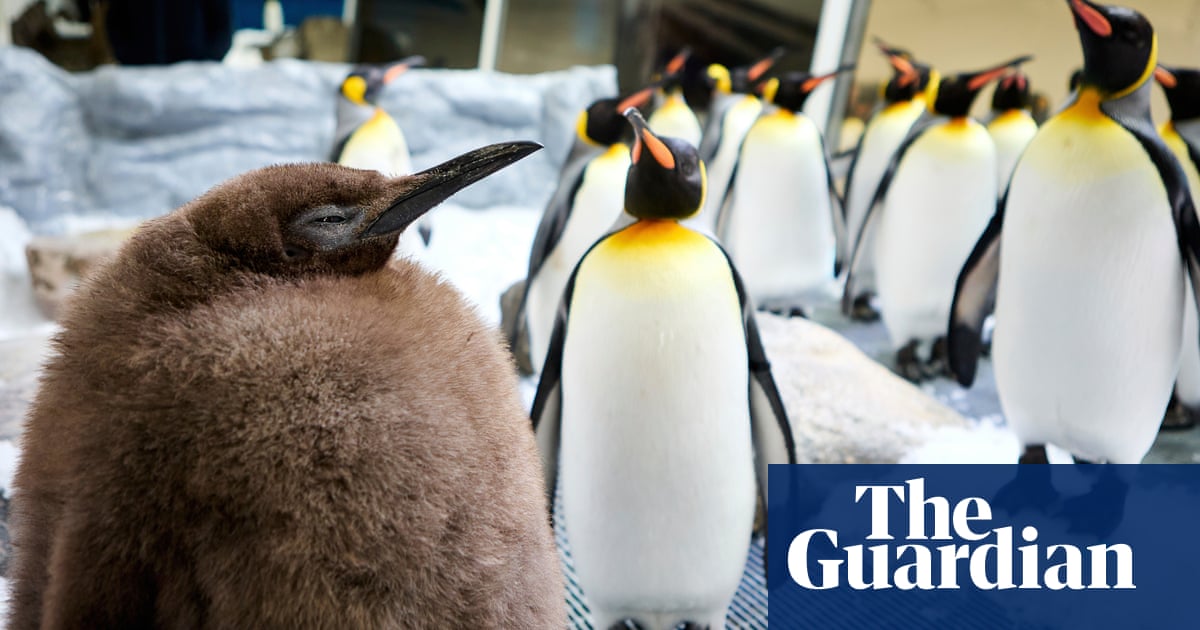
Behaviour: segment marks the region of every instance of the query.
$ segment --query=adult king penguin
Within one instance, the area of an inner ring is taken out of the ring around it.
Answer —
[[[1193,194],[1200,193],[1200,70],[1158,66],[1155,71],[1155,78],[1166,94],[1171,113],[1171,119],[1159,128],[1161,137],[1179,161],[1185,174],[1189,189]],[[1173,402],[1161,426],[1168,429],[1192,427],[1200,413],[1200,341],[1197,329],[1198,324],[1195,303],[1189,286],[1184,308],[1183,346]]]
[[[335,132],[335,146],[329,161],[353,168],[376,170],[388,176],[406,175],[412,172],[411,158],[403,132],[392,117],[377,102],[384,88],[412,68],[424,65],[424,57],[413,56],[384,67],[360,66],[353,69],[340,85],[337,112],[337,124]],[[418,255],[426,249],[431,237],[432,225],[427,215],[417,222],[417,230],[408,230],[402,233],[398,252],[405,255]]]
[[[890,46],[876,37],[875,43],[893,68],[893,75],[883,88],[883,107],[869,119],[861,136],[847,175],[844,202],[846,225],[846,241],[841,245],[848,256],[862,227],[870,202],[891,159],[915,123],[929,112],[926,91],[931,81],[936,82],[940,79],[929,66],[915,62],[909,52]],[[880,315],[870,304],[871,295],[875,292],[874,238],[869,236],[862,246],[861,258],[856,268],[857,288],[849,315],[856,320],[873,321]]]
[[[506,336],[513,343],[523,332],[528,335],[531,366],[535,371],[540,369],[547,353],[557,310],[572,270],[595,241],[611,230],[621,219],[623,203],[622,195],[630,162],[629,147],[624,141],[627,128],[622,113],[627,107],[640,107],[648,103],[657,84],[653,84],[626,97],[601,99],[590,105],[578,118],[575,147],[564,164],[557,189],[548,202],[533,240],[524,291]]]
[[[1037,125],[1030,112],[1031,102],[1029,83],[1027,77],[1018,70],[999,79],[994,91],[991,105],[993,116],[987,125],[987,130],[995,145],[997,154],[996,171],[998,191],[1006,190],[1010,176],[1020,155],[1036,133]]]
[[[757,87],[767,72],[784,53],[783,49],[775,49],[767,56],[748,66],[729,69],[719,64],[711,64],[706,72],[713,83],[713,97],[707,121],[698,150],[700,158],[708,168],[708,189],[706,199],[700,212],[687,223],[703,231],[711,232],[715,229],[716,219],[735,168],[742,141],[761,112],[764,105],[757,95]]]
[[[772,111],[763,113],[753,125],[743,141],[733,179],[718,218],[716,234],[741,273],[748,293],[760,308],[802,314],[799,304],[831,284],[840,269],[839,243],[845,242],[842,208],[833,181],[822,136],[816,124],[800,110],[813,90],[851,67],[847,67],[828,74],[814,75],[804,72],[787,73],[764,84],[763,97]]]
[[[669,61],[663,72],[662,83],[656,95],[657,105],[648,122],[652,130],[659,135],[679,138],[695,146],[701,142],[702,129],[696,116],[684,98],[682,85],[685,65],[691,50],[686,48]]]
[[[13,499],[10,628],[562,628],[566,622],[559,562],[548,523],[538,458],[506,353],[498,338],[454,289],[410,261],[392,260],[400,231],[450,194],[540,148],[531,142],[487,146],[418,174],[396,178],[326,163],[267,167],[228,181],[166,216],[145,223],[109,264],[90,275],[68,307],[25,428]]]
[[[969,117],[969,110],[980,89],[1029,57],[1022,57],[988,69],[940,79],[932,96],[931,109],[935,116],[914,127],[890,161],[869,206],[846,279],[843,307],[849,313],[856,292],[855,275],[865,241],[875,229],[874,249],[879,302],[882,319],[897,352],[896,365],[899,374],[914,381],[943,372],[945,323],[950,311],[955,276],[996,206],[995,148],[985,128]],[[930,347],[928,360],[920,358],[922,347]]]
[[[998,392],[1004,413],[1023,447],[1021,462],[1045,462],[1045,443],[1055,444],[1083,460],[1134,463],[1140,461],[1152,444],[1169,401],[1179,362],[1186,265],[1195,287],[1200,232],[1184,173],[1150,122],[1150,78],[1156,65],[1157,39],[1149,22],[1134,10],[1078,0],[1068,0],[1085,57],[1081,85],[1072,102],[1042,126],[1018,162],[1006,194],[958,278],[949,334],[950,367],[962,385],[974,380],[983,319],[994,302],[996,323],[992,352]]]
[[[668,630],[689,622],[688,628],[722,628],[743,570],[754,519],[755,477],[765,493],[767,463],[794,463],[794,441],[759,337],[747,294],[718,243],[678,223],[698,211],[704,195],[705,171],[693,147],[675,139],[656,137],[634,109],[626,112],[637,133],[625,194],[625,209],[639,220],[599,241],[580,262],[565,295],[532,413],[550,492],[561,469],[562,510],[580,584],[590,604],[595,627]]]

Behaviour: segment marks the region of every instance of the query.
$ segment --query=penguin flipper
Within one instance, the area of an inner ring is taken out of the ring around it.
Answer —
[[[574,199],[583,181],[584,172],[593,157],[598,154],[599,149],[577,141],[563,167],[560,177],[560,183],[548,202],[536,231],[531,248],[525,286],[508,330],[504,331],[508,339],[514,346],[525,320],[525,311],[531,284],[547,258],[560,241],[572,211]]]
[[[424,244],[428,246],[431,240],[432,230],[432,224],[427,215],[419,220],[416,227],[421,238]]]
[[[552,516],[556,486],[560,445],[562,360],[570,305],[579,267],[587,256],[586,252],[571,275],[564,290],[564,294],[559,306],[535,397],[530,414],[542,463],[548,501],[548,509]]]
[[[910,148],[939,119],[930,117],[913,124],[905,139],[893,154],[885,171],[881,177],[856,235],[849,235],[854,240],[850,252],[842,300],[842,312],[848,316],[853,308],[853,300],[856,294],[854,284],[854,271],[863,256],[862,243],[878,216],[881,207],[900,164]]]
[[[1198,309],[1200,306],[1200,253],[1200,221],[1197,217],[1194,201],[1188,187],[1185,174],[1174,155],[1161,139],[1149,119],[1138,118],[1132,119],[1121,116],[1119,112],[1107,112],[1137,139],[1149,156],[1157,169],[1167,195],[1176,229],[1178,247],[1192,286]],[[1190,158],[1195,164],[1200,154],[1191,143],[1187,143]]]
[[[829,155],[822,139],[820,143],[830,198],[831,216],[835,239],[835,247],[834,276],[838,276],[845,265],[847,253],[846,246],[848,227],[846,221],[845,206],[844,201],[838,193],[834,180]]]
[[[718,207],[717,214],[715,218],[715,225],[714,232],[721,241],[727,240],[728,235],[727,233],[729,221],[732,213],[732,206],[735,196],[735,192],[740,161],[740,158],[734,165],[730,172],[728,184],[725,189],[725,193],[721,203]]]
[[[994,309],[997,283],[999,272],[1000,237],[1007,198],[1007,193],[998,202],[996,211],[961,270],[956,282],[947,337],[947,361],[949,369],[959,384],[965,387],[972,386],[976,373],[977,363],[982,347],[982,331],[985,319]]]

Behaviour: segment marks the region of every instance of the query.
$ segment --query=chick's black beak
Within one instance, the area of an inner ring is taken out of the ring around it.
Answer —
[[[422,215],[460,190],[543,148],[536,142],[521,141],[495,144],[477,149],[410,176],[419,182],[416,187],[407,191],[378,216],[363,232],[360,238],[366,238],[394,233],[404,229]]]

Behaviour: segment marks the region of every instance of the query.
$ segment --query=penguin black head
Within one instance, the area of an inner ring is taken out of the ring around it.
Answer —
[[[383,66],[372,66],[364,65],[355,67],[340,85],[340,93],[342,97],[357,105],[376,105],[383,88],[411,68],[423,66],[426,62],[422,56],[412,56],[389,65]]]
[[[1163,89],[1170,107],[1172,121],[1179,122],[1200,118],[1200,69],[1180,68],[1172,68],[1159,65],[1154,72],[1155,79]]]
[[[1139,13],[1127,8],[1097,4],[1086,0],[1067,0],[1072,11],[1083,51],[1084,63],[1081,79],[1081,86],[1096,88],[1104,98],[1120,98],[1136,89],[1149,79],[1157,63],[1157,40],[1150,22]]]
[[[996,111],[1004,111],[1020,109],[1029,109],[1031,105],[1031,95],[1027,77],[1018,70],[1003,77],[997,84],[992,96],[992,109]]]
[[[1009,68],[1031,60],[1031,56],[1023,56],[988,69],[969,73],[961,73],[951,77],[942,78],[937,85],[931,101],[931,109],[934,113],[954,117],[966,117],[979,91],[990,82],[998,78]]]
[[[698,212],[703,203],[706,185],[705,170],[695,147],[680,139],[655,136],[636,108],[628,108],[624,115],[633,127],[636,140],[631,152],[631,164],[628,170],[625,193],[625,210],[639,219],[684,219]]]
[[[833,72],[821,75],[815,75],[805,72],[790,72],[783,75],[779,78],[774,78],[765,83],[763,87],[763,99],[794,113],[800,111],[810,94],[820,85],[839,74],[854,69],[853,65],[841,67]]]
[[[534,142],[514,142],[485,146],[413,175],[390,178],[371,170],[359,170],[328,163],[282,165],[263,168],[230,180],[185,206],[183,211],[202,245],[226,262],[226,266],[270,275],[289,277],[318,274],[352,275],[380,269],[388,262],[403,230],[429,210],[459,190],[542,148]]]
[[[579,137],[591,143],[606,147],[614,145],[621,141],[627,130],[627,123],[622,114],[628,108],[645,106],[660,83],[656,82],[626,97],[608,98],[597,100],[581,113],[577,122],[577,133]]]
[[[707,72],[710,82],[717,91],[724,93],[754,94],[759,83],[764,79],[767,72],[786,51],[782,48],[776,48],[766,56],[750,65],[738,67],[731,70],[720,64],[713,64],[709,66]]]

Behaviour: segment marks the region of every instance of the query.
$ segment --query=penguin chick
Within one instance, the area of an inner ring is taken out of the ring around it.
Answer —
[[[358,66],[344,79],[339,88],[335,145],[330,161],[349,167],[376,170],[386,175],[405,175],[412,172],[411,158],[404,134],[393,118],[378,103],[383,89],[412,68],[423,66],[426,60],[419,56],[413,56],[387,66]],[[418,222],[416,231],[407,231],[401,234],[400,252],[412,256],[423,251],[431,239],[432,225],[427,215]]]
[[[563,581],[548,522],[536,449],[501,342],[454,289],[411,262],[390,259],[400,231],[450,194],[540,148],[532,142],[488,146],[412,176],[396,178],[330,164],[271,166],[230,180],[177,210],[145,224],[115,258],[82,286],[69,306],[23,435],[24,452],[15,479],[10,628],[344,628],[564,627]]]

